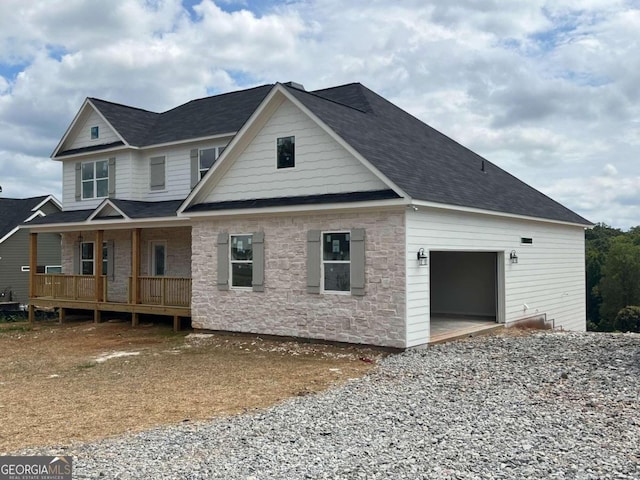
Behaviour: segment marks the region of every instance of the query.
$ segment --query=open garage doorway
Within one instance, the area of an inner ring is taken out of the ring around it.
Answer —
[[[473,332],[495,327],[502,317],[500,304],[503,302],[504,254],[499,252],[430,251],[430,326],[432,341],[441,336],[450,336],[454,332]]]

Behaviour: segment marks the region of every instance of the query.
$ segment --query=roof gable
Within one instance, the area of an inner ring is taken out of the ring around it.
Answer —
[[[292,88],[287,88],[295,97],[386,176],[415,200],[460,206],[587,225],[590,222],[458,143],[427,125],[360,84],[351,84],[331,89],[309,92]]]
[[[52,158],[56,158],[61,156],[88,151],[92,151],[124,145],[126,142],[117,130],[94,104],[91,99],[87,98],[73,120],[52,154]],[[98,138],[92,138],[91,127],[97,127],[98,131]]]
[[[60,209],[60,203],[52,196],[38,196],[24,199],[0,198],[0,244],[16,232],[22,224],[37,217],[46,215],[40,210],[46,202],[51,202],[56,208]]]
[[[349,145],[334,137],[332,131],[317,121],[282,85],[277,84],[227,147],[222,155],[185,201],[181,211],[195,204],[257,199],[345,193],[364,191],[396,190],[395,186],[369,165],[367,161],[351,150]],[[290,135],[296,137],[296,168],[276,170],[275,147],[276,138]]]

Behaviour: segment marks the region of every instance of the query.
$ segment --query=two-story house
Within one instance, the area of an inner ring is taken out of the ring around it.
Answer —
[[[537,316],[566,329],[585,330],[584,230],[591,223],[357,83],[312,91],[290,81],[195,100],[160,114],[88,97],[52,155],[63,167],[63,212],[32,221],[32,262],[37,262],[37,235],[46,232],[62,233],[62,275],[32,274],[32,305],[57,306],[63,318],[66,308],[93,310],[97,322],[105,311],[131,312],[133,325],[141,312],[191,318],[194,328],[313,338],[405,348],[430,342],[432,325],[439,319],[478,319],[501,324]]]
[[[29,250],[28,245],[29,235],[27,231],[20,228],[21,224],[60,211],[62,207],[56,198],[51,195],[26,198],[0,198],[0,304],[5,304],[8,309],[16,309],[10,304],[25,305],[29,303]],[[60,254],[60,235],[56,233],[46,233],[38,236],[39,261],[36,265],[36,273],[56,273],[61,271]]]

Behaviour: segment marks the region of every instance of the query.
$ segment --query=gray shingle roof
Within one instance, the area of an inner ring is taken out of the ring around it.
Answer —
[[[29,225],[63,224],[64,223],[75,223],[84,221],[93,213],[94,209],[84,209],[82,210],[72,210],[56,212],[43,217],[38,217],[29,222]]]
[[[438,203],[589,225],[590,222],[463,146],[424,123],[357,82],[336,87],[309,92],[287,85],[282,85],[295,97],[394,183],[414,199]],[[274,86],[264,85],[256,88],[195,100],[160,114],[96,99],[90,99],[105,117],[132,146],[145,146],[235,132],[239,130]],[[154,215],[153,210],[144,206],[145,215]]]
[[[184,211],[188,212],[213,211],[231,209],[243,209],[306,205],[313,205],[331,203],[362,202],[366,201],[396,199],[400,197],[392,190],[380,190],[377,191],[311,195],[305,196],[285,197],[265,198],[249,200],[227,201],[211,203],[204,203],[191,206]]]
[[[176,200],[152,202],[113,199],[110,201],[115,205],[129,217],[133,219],[152,218],[158,218],[176,216],[178,209],[182,203],[182,200]]]
[[[106,119],[131,146],[141,147],[183,140],[233,133],[239,130],[273,87],[273,85],[265,85],[257,87],[194,100],[162,113],[152,112],[95,98],[89,99]],[[70,155],[70,151],[58,153],[58,156]],[[106,148],[106,146],[98,146],[92,148]]]
[[[0,198],[0,238],[2,238],[8,233],[21,224],[35,212],[31,210],[45,200],[49,196],[40,196],[22,199],[6,198]],[[36,217],[31,221],[37,221]]]
[[[510,174],[404,111],[358,83],[312,92],[286,87],[293,95],[385,175],[414,199],[432,202],[549,219],[588,225],[589,221],[516,178]]]

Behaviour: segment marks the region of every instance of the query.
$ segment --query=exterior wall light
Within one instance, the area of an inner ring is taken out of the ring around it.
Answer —
[[[515,250],[512,250],[510,253],[509,259],[512,264],[517,264],[518,262],[518,257]]]
[[[427,264],[427,256],[425,252],[424,248],[420,248],[417,253],[417,259],[419,263],[419,266],[426,266]]]

